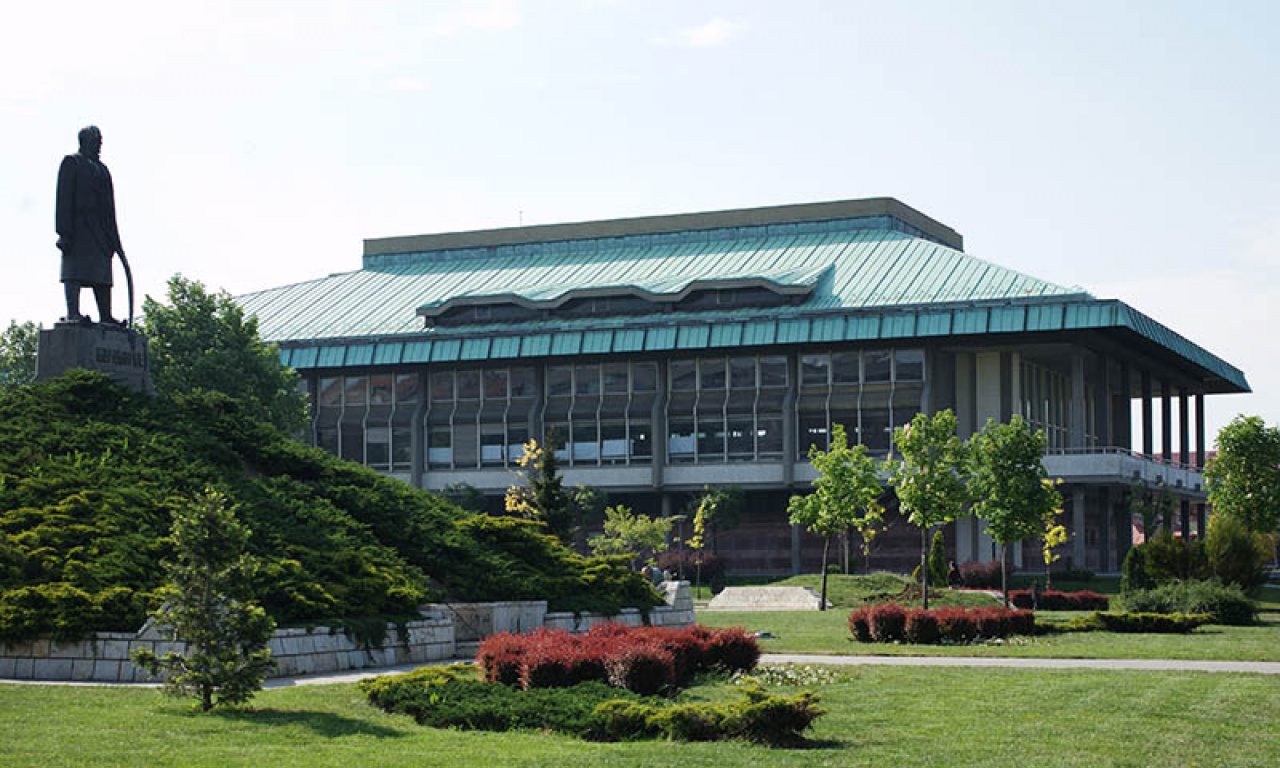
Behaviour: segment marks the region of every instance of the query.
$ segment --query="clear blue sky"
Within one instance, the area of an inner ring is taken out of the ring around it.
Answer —
[[[1280,3],[1272,2],[666,2],[315,2],[14,3],[0,33],[0,239],[8,271],[0,286],[0,317],[52,322],[63,312],[53,220],[55,169],[83,124],[98,123],[116,183],[121,231],[141,292],[161,296],[165,279],[176,271],[236,294],[359,267],[361,238],[529,224],[887,195],[895,196],[963,232],[968,252],[1036,275],[1127,301],[1244,369],[1257,394],[1209,398],[1211,431],[1242,410],[1280,423],[1280,97]]]

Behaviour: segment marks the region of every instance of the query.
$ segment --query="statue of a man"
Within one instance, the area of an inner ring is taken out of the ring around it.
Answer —
[[[103,135],[96,126],[88,126],[79,132],[79,152],[63,158],[58,175],[56,213],[57,246],[62,252],[61,279],[64,285],[67,310],[65,321],[89,323],[90,319],[80,313],[80,293],[83,286],[92,287],[98,308],[100,322],[118,324],[111,314],[112,256],[117,253],[124,256],[117,227],[112,180],[108,169],[99,159]]]

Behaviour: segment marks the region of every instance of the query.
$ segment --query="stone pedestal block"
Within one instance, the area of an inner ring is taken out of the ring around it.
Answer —
[[[54,378],[76,367],[103,372],[118,383],[135,391],[149,393],[153,391],[149,377],[149,357],[146,337],[133,330],[116,326],[98,324],[86,325],[61,322],[50,329],[40,331],[37,358],[37,379]]]

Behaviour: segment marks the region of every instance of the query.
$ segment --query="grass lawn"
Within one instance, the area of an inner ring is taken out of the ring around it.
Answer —
[[[1125,634],[1104,632],[1068,633],[1030,638],[1016,638],[1003,644],[978,644],[959,646],[903,645],[853,642],[847,627],[848,610],[835,609],[824,612],[698,612],[698,622],[710,626],[741,626],[750,630],[771,632],[777,638],[760,640],[764,653],[805,653],[862,655],[1012,656],[1066,658],[1129,658],[1280,661],[1280,617],[1265,614],[1263,625],[1254,627],[1206,626],[1189,635]],[[1045,617],[1064,618],[1075,614],[1064,612],[1045,612]]]
[[[742,744],[676,744],[661,742],[594,744],[543,733],[488,733],[432,730],[367,706],[353,684],[276,689],[259,694],[250,709],[195,716],[187,704],[165,699],[151,689],[0,685],[0,766],[361,766],[602,766],[1017,766],[1273,766],[1280,743],[1280,686],[1269,677],[1233,674],[886,668],[867,667],[844,670],[841,681],[816,687],[830,713],[818,721],[809,749],[768,749]],[[692,697],[720,698],[722,690],[694,687]]]

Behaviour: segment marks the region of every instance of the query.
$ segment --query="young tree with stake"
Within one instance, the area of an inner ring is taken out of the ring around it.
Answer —
[[[953,521],[965,513],[969,500],[967,484],[967,447],[956,434],[957,418],[949,408],[930,416],[918,412],[910,423],[894,430],[894,446],[902,458],[896,462],[887,462],[890,467],[889,483],[895,489],[902,512],[912,524],[921,529],[921,583],[923,608],[928,608],[929,569],[927,562],[929,534],[933,527]]]
[[[1037,535],[1061,504],[1061,495],[1048,479],[1042,463],[1046,442],[1044,431],[1034,431],[1018,414],[1011,421],[1003,424],[989,420],[981,432],[973,436],[970,442],[971,457],[970,486],[975,500],[974,513],[986,522],[986,531],[1001,548],[1001,575],[1005,606],[1009,606],[1007,579],[1008,548],[1010,544]]]
[[[877,463],[867,455],[865,447],[860,445],[849,447],[843,425],[834,425],[829,449],[825,452],[812,445],[809,454],[810,462],[819,475],[814,482],[814,493],[791,497],[788,509],[791,524],[800,525],[824,539],[822,556],[820,610],[825,610],[827,601],[827,561],[832,536],[853,527],[861,531],[871,529],[882,520],[883,510],[878,500],[883,491],[877,472]]]

